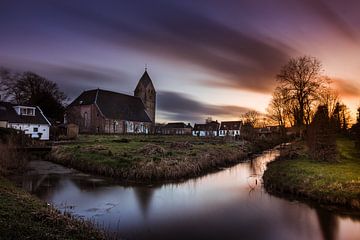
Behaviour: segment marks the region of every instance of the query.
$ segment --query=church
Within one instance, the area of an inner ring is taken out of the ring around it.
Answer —
[[[124,94],[116,92],[99,89],[88,90],[81,93],[67,108],[65,118],[66,123],[74,123],[78,125],[80,133],[92,133],[131,134],[146,134],[154,132],[156,105],[156,90],[146,69],[134,91],[134,96]]]

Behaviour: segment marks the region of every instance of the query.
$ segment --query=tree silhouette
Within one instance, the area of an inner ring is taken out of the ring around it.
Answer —
[[[315,58],[307,56],[304,56],[290,59],[288,63],[281,68],[280,72],[277,76],[277,80],[279,83],[279,89],[287,94],[285,100],[288,105],[292,106],[292,114],[294,118],[295,125],[300,127],[311,122],[311,115],[314,103],[319,97],[319,93],[324,86],[326,79],[321,76],[322,66],[319,60]]]
[[[336,160],[337,153],[336,146],[336,137],[334,127],[331,120],[329,116],[328,108],[325,106],[319,106],[317,111],[311,124],[309,128],[308,135],[308,139],[307,139],[310,152],[313,159],[321,161],[326,161],[331,162]]]

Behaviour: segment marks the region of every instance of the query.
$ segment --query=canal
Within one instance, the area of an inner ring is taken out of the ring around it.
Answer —
[[[295,201],[290,201],[270,195],[263,189],[261,179],[267,163],[274,160],[279,151],[275,149],[263,153],[250,161],[201,177],[174,184],[138,186],[124,186],[99,177],[95,177],[45,161],[30,161],[26,174],[13,178],[18,184],[41,199],[53,205],[59,210],[68,212],[80,218],[89,219],[105,228],[107,232],[124,239],[275,239],[343,239],[350,240],[360,239],[360,220],[351,217],[338,215],[318,207],[311,207],[306,204]]]

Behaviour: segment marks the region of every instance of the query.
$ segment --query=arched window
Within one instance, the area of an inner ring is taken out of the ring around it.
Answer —
[[[89,119],[88,114],[86,111],[84,114],[84,127],[87,128],[88,128],[89,124]]]

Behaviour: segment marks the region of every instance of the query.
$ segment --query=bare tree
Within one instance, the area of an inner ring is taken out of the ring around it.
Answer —
[[[210,116],[205,119],[205,123],[209,123],[213,122],[213,120],[211,116]]]
[[[292,126],[293,124],[293,119],[292,115],[293,113],[293,109],[290,101],[288,101],[289,97],[288,95],[287,97],[287,92],[282,89],[278,87],[277,87],[274,92],[272,96],[272,98],[267,109],[268,116],[271,120],[275,122],[280,126]]]
[[[319,98],[318,93],[324,87],[325,79],[321,76],[322,70],[322,66],[319,60],[315,58],[307,56],[304,56],[290,59],[288,63],[281,68],[280,72],[277,76],[277,80],[280,84],[279,88],[283,91],[287,93],[287,97],[286,102],[290,103],[293,107],[292,115],[294,115],[295,125],[300,126],[307,125],[310,123],[315,103]]]
[[[328,84],[323,84],[325,85],[323,88],[319,89],[319,92],[318,105],[326,106],[328,109],[330,115],[333,113],[336,107],[336,106],[340,101],[339,95],[337,91],[336,91],[331,87],[331,83],[332,83],[331,79],[327,77],[324,77],[324,81]]]
[[[254,110],[252,110],[243,114],[241,117],[242,120],[244,125],[247,125],[253,127],[253,128],[257,126],[260,120],[260,113]]]

